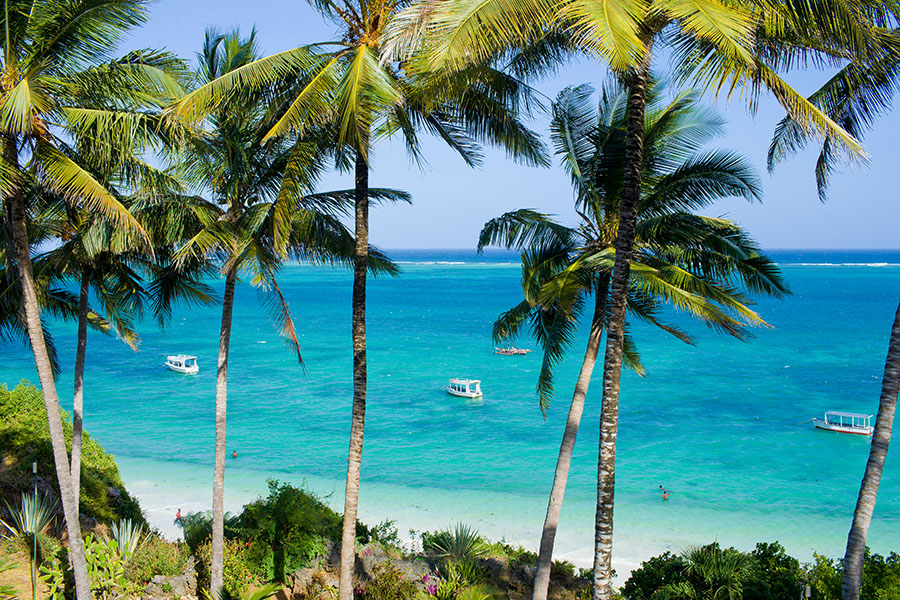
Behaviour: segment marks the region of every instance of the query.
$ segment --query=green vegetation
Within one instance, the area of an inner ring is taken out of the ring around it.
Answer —
[[[40,390],[24,381],[11,391],[4,385],[0,386],[0,413],[5,416],[0,422],[0,460],[6,467],[0,473],[0,493],[7,497],[29,491],[33,487],[32,462],[37,461],[40,477],[49,484],[58,497],[59,493],[44,403]],[[102,447],[86,433],[84,437],[80,510],[86,516],[108,523],[126,518],[140,524],[146,524],[138,502],[129,495],[121,479],[114,457],[104,451]],[[63,429],[67,445],[71,448],[72,428],[67,415],[63,412]]]
[[[374,578],[366,582],[358,584],[354,590],[354,597],[358,600],[415,600],[419,597],[419,593],[413,581],[409,580],[399,569],[388,563],[377,566]]]
[[[285,576],[323,556],[327,549],[326,540],[336,541],[340,539],[342,523],[341,516],[308,491],[275,481],[269,481],[269,495],[246,505],[236,524],[236,536],[247,548],[248,563],[255,574],[265,581],[285,581]]]
[[[798,597],[806,585],[810,586],[813,600],[841,600],[843,572],[840,562],[816,554],[812,564],[803,564],[787,554],[782,546],[777,543],[758,543],[752,552],[741,552],[732,548],[723,549],[716,543],[686,551],[680,556],[668,552],[645,561],[633,572],[620,590],[625,600],[654,600],[708,598],[720,598],[730,600],[784,600]],[[866,551],[862,576],[861,598],[876,600],[895,600],[900,597],[900,556],[892,552],[886,557]]]
[[[154,531],[144,537],[127,563],[125,569],[125,575],[130,581],[144,586],[155,575],[174,576],[182,573],[190,557],[191,553],[186,544],[169,542],[165,540]]]
[[[283,580],[291,570],[319,559],[336,540],[336,518],[342,519],[339,598],[350,600],[359,538],[381,539],[398,549],[400,540],[389,528],[369,530],[356,522],[367,394],[366,282],[370,269],[394,270],[368,246],[370,202],[404,195],[370,188],[371,155],[382,140],[400,137],[415,160],[422,160],[421,133],[434,133],[472,166],[482,161],[480,143],[494,144],[528,165],[547,165],[542,141],[522,122],[540,102],[525,81],[553,70],[573,54],[589,54],[616,74],[616,119],[600,120],[578,105],[579,89],[567,89],[554,115],[556,142],[573,177],[583,221],[575,231],[530,210],[507,213],[488,234],[543,260],[539,268],[526,263],[525,301],[500,321],[500,338],[531,318],[546,348],[540,400],[551,391],[551,370],[575,332],[573,317],[592,294],[596,303],[581,385],[573,400],[537,561],[534,600],[545,600],[549,584],[576,580],[573,565],[552,561],[552,548],[571,451],[590,376],[605,335],[592,597],[611,598],[612,521],[621,365],[637,360],[625,330],[627,311],[655,324],[659,299],[670,300],[733,335],[760,318],[748,308],[738,282],[755,293],[778,288],[772,274],[725,267],[766,267],[751,240],[729,223],[686,214],[723,194],[756,195],[738,162],[723,154],[676,160],[703,144],[699,135],[667,149],[653,143],[657,131],[676,141],[684,123],[665,131],[666,119],[690,98],[682,94],[659,114],[650,69],[654,53],[673,54],[679,80],[706,90],[738,91],[755,107],[760,91],[769,89],[789,114],[776,133],[768,158],[774,164],[815,138],[823,143],[816,174],[821,194],[840,159],[866,157],[857,138],[889,104],[899,74],[898,4],[872,0],[848,7],[840,2],[681,0],[489,0],[483,1],[315,0],[310,4],[341,28],[333,43],[305,45],[262,59],[253,36],[209,34],[194,78],[182,59],[147,49],[112,60],[110,48],[150,16],[144,0],[7,0],[4,7],[3,84],[0,88],[0,188],[4,223],[0,230],[0,336],[28,339],[42,389],[24,388],[0,394],[1,493],[14,495],[30,487],[32,460],[61,500],[69,543],[43,565],[54,594],[62,594],[70,564],[79,600],[118,595],[128,590],[127,564],[140,553],[140,509],[123,488],[113,459],[80,430],[88,324],[135,339],[131,326],[145,300],[164,314],[179,294],[197,302],[211,299],[194,275],[215,272],[225,277],[218,371],[212,516],[196,515],[184,525],[188,547],[199,555],[213,595],[245,596],[254,578]],[[224,508],[226,385],[234,289],[243,276],[262,289],[282,335],[300,356],[295,325],[275,279],[280,265],[291,257],[352,265],[353,409],[343,515],[329,511],[301,491],[274,484],[268,496],[226,523]],[[775,547],[762,547],[753,556],[715,546],[693,550],[657,579],[659,597],[787,595],[799,567]],[[865,541],[888,444],[900,377],[900,313],[898,309],[869,464],[847,547],[843,585],[845,599],[891,597],[896,561],[864,556]],[[426,552],[439,563],[441,598],[483,597],[483,557],[491,549],[475,532],[462,527],[429,537]],[[60,364],[41,311],[72,318],[75,302],[46,292],[59,282],[41,272],[48,269],[80,284],[72,426],[60,412],[53,371]],[[806,100],[778,75],[801,65],[840,70],[819,93]],[[353,189],[330,195],[314,194],[315,182],[331,167],[354,173]],[[819,558],[808,575],[819,595],[836,594],[838,566]],[[402,598],[410,591],[396,571],[380,568],[370,594]],[[85,515],[119,525],[112,539],[82,538],[78,503]],[[673,181],[681,171],[719,171],[707,187]],[[62,249],[53,260],[31,256],[45,241]],[[104,307],[103,316],[89,308],[91,290]],[[142,159],[159,151],[159,171]],[[521,572],[532,554],[517,554]],[[37,529],[19,528],[41,543]],[[354,216],[353,232],[340,220]],[[705,242],[731,251],[710,252]]]

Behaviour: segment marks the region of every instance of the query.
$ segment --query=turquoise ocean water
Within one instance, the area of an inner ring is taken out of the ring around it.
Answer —
[[[773,252],[794,294],[784,300],[760,299],[757,308],[774,329],[760,329],[749,343],[718,336],[676,314],[673,318],[696,335],[691,347],[645,325],[634,324],[634,334],[648,372],[645,378],[626,373],[621,398],[616,503],[616,562],[621,572],[658,551],[714,540],[748,549],[757,541],[778,541],[805,560],[814,552],[841,555],[868,449],[866,438],[815,431],[806,420],[830,409],[875,413],[889,329],[900,293],[900,252],[790,252]],[[397,251],[404,275],[370,282],[368,333],[370,376],[361,504],[363,520],[395,519],[401,530],[439,527],[462,519],[490,535],[536,547],[571,390],[583,352],[586,330],[557,372],[557,397],[544,420],[533,394],[541,353],[505,358],[493,354],[490,334],[493,318],[520,300],[519,269],[514,256],[497,253],[478,258],[470,251]],[[236,300],[229,384],[228,447],[239,452],[238,460],[229,458],[226,484],[227,504],[232,510],[264,491],[266,477],[307,484],[339,508],[342,500],[351,400],[350,302],[351,274],[346,271],[290,265],[279,276],[300,333],[306,370],[299,367],[259,307],[256,291],[241,285]],[[134,353],[116,339],[90,334],[86,383],[86,428],[118,458],[126,485],[139,496],[153,523],[168,532],[176,509],[199,510],[210,506],[218,308],[182,308],[164,332],[148,322],[141,327],[141,352]],[[559,536],[560,555],[586,565],[591,555],[600,379],[596,371],[576,448]],[[869,539],[875,551],[900,550],[900,465],[889,458]],[[30,354],[21,346],[2,346],[0,382],[37,381]],[[72,324],[54,324],[53,330],[65,362],[59,385],[62,398],[70,398],[75,329]],[[471,403],[442,391],[448,377],[481,378],[485,399]],[[161,366],[167,353],[198,354],[201,371],[196,377],[175,374]],[[657,493],[660,483],[675,492],[667,503]],[[535,349],[525,337],[516,345]]]

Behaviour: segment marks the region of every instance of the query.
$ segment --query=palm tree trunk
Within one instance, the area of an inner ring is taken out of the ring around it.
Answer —
[[[571,403],[560,449],[541,538],[533,591],[533,600],[546,600],[549,587],[553,548],[575,443],[583,411],[586,395],[598,353],[603,331],[609,282],[608,278],[603,278],[595,291],[595,308],[586,351]]]
[[[361,464],[365,419],[367,383],[366,340],[366,288],[368,253],[368,165],[364,156],[357,149],[355,169],[355,234],[354,273],[352,300],[353,382],[354,389],[352,411],[352,419],[345,493],[339,581],[339,600],[353,600],[353,578],[355,563],[355,546]]]
[[[236,282],[236,272],[231,268],[226,275],[221,324],[216,389],[216,404],[215,411],[216,427],[213,493],[213,511],[211,545],[210,590],[214,598],[220,598],[223,584],[224,556],[224,477],[226,454],[227,379],[228,365],[234,294]]]
[[[857,502],[844,559],[843,590],[843,600],[859,600],[862,577],[862,570],[868,530],[876,502],[877,494],[889,446],[900,385],[900,304],[898,306],[892,328],[884,372],[881,396],[869,455]]]
[[[75,512],[78,512],[80,500],[80,481],[83,422],[83,388],[86,351],[87,325],[89,290],[88,272],[83,269],[81,277],[78,320],[73,402],[73,433],[71,455],[71,468],[72,486],[75,503]]]
[[[17,186],[5,200],[10,204],[17,266],[21,284],[26,326],[44,399],[55,466],[68,536],[70,562],[74,575],[77,600],[91,600],[90,584],[76,503],[73,491],[69,463],[60,412],[58,397],[43,333],[30,253],[30,246],[28,238],[24,197],[21,188]],[[4,139],[4,158],[8,168],[18,170],[18,158],[15,138],[7,135]]]
[[[628,118],[626,135],[625,166],[618,231],[615,248],[616,252],[611,284],[610,307],[604,365],[598,464],[597,501],[595,524],[595,549],[593,569],[592,600],[610,600],[612,591],[612,574],[611,570],[616,445],[619,391],[624,343],[626,308],[638,206],[640,199],[643,157],[643,140],[646,94],[652,51],[652,36],[647,41],[643,61],[629,74]]]

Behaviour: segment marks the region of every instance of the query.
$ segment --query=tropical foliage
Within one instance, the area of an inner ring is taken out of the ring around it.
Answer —
[[[523,301],[500,316],[494,325],[494,339],[502,343],[528,328],[545,350],[537,386],[541,411],[545,411],[554,390],[553,370],[573,343],[588,297],[594,298],[588,343],[566,424],[543,529],[534,595],[542,599],[550,582],[553,545],[574,445],[592,373],[608,318],[624,172],[626,128],[625,90],[615,81],[602,91],[598,110],[594,108],[592,87],[584,85],[562,91],[553,108],[551,135],[555,150],[573,183],[576,213],[582,217],[578,227],[567,227],[535,211],[519,209],[487,222],[481,233],[479,248],[493,244],[522,251]],[[662,308],[666,303],[732,336],[743,339],[746,327],[766,324],[749,306],[750,300],[741,289],[780,296],[787,291],[776,267],[739,226],[723,219],[698,216],[691,212],[725,196],[742,196],[753,201],[760,195],[756,176],[744,159],[728,151],[704,149],[705,144],[721,132],[722,119],[698,105],[696,96],[683,93],[670,102],[663,101],[660,86],[652,87],[645,121],[642,184],[628,295],[628,310],[633,317],[651,323],[687,343],[692,340],[681,328],[663,321]],[[634,345],[626,331],[624,359],[639,372],[644,371]]]

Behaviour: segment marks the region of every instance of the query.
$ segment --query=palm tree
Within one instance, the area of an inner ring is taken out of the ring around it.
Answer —
[[[187,154],[188,174],[210,193],[210,202],[195,202],[197,232],[176,252],[176,262],[207,260],[216,263],[225,278],[216,388],[216,432],[213,500],[211,589],[215,595],[221,590],[223,572],[224,474],[226,450],[227,380],[234,294],[241,273],[250,273],[254,285],[263,291],[265,304],[302,366],[302,361],[294,323],[275,276],[285,255],[326,263],[349,262],[358,243],[338,218],[351,202],[352,192],[308,193],[322,169],[326,156],[334,153],[334,145],[325,142],[327,131],[309,133],[302,138],[296,135],[266,136],[283,112],[285,96],[293,86],[285,88],[243,88],[217,107],[208,118],[209,132],[193,140]],[[237,31],[225,35],[209,30],[200,55],[199,83],[202,87],[241,70],[259,59],[254,33],[243,39]],[[379,251],[365,247],[372,259],[366,266],[370,271],[397,274],[396,268]],[[407,200],[405,193],[387,189],[369,190],[376,200]]]
[[[886,36],[885,45],[874,50],[881,53],[877,60],[848,63],[808,98],[845,129],[860,138],[873,127],[877,118],[890,109],[893,96],[900,79],[900,49],[895,36]],[[859,600],[867,535],[890,439],[900,380],[900,369],[896,368],[900,349],[900,332],[895,318],[884,374],[881,399],[876,418],[876,427],[849,534],[843,564],[843,600]],[[817,141],[787,115],[777,126],[768,153],[768,166],[770,171],[789,157],[811,143],[819,144],[819,153],[815,168],[816,183],[821,201],[826,201],[831,176],[843,159],[829,137]]]
[[[490,0],[474,3],[461,0],[440,3],[418,2],[405,11],[400,26],[390,32],[395,56],[426,66],[452,69],[509,52],[511,48],[527,48],[561,32],[569,34],[571,46],[601,57],[624,78],[629,90],[625,157],[615,259],[610,285],[599,447],[593,598],[607,600],[611,594],[611,564],[618,401],[625,342],[625,319],[638,205],[642,187],[644,113],[654,44],[660,41],[673,45],[680,76],[715,92],[743,87],[752,108],[761,89],[768,89],[804,130],[824,134],[839,151],[854,156],[865,155],[858,141],[781,79],[776,72],[801,62],[815,66],[831,65],[842,59],[873,61],[886,33],[879,25],[897,12],[886,2],[866,11],[847,10],[840,1],[812,6],[797,0],[738,5],[717,0],[691,0],[685,3],[667,0],[612,2],[605,0]],[[426,57],[412,61],[417,53]]]
[[[450,77],[405,69],[401,63],[384,60],[380,46],[382,36],[400,9],[406,5],[405,0],[315,0],[312,4],[341,27],[339,40],[292,49],[238,68],[188,94],[176,108],[176,114],[196,118],[243,87],[258,88],[277,81],[296,83],[293,100],[262,141],[266,142],[284,135],[303,135],[323,125],[332,128],[339,146],[339,165],[354,172],[354,271],[352,301],[353,402],[341,545],[340,599],[349,600],[352,596],[352,580],[355,557],[356,523],[367,392],[366,311],[366,282],[369,265],[368,222],[369,205],[373,195],[369,185],[369,162],[376,142],[398,132],[404,136],[407,148],[417,160],[422,160],[417,132],[423,129],[440,137],[459,153],[468,164],[477,164],[481,158],[475,140],[485,140],[505,147],[509,154],[531,164],[546,164],[540,139],[519,122],[518,113],[531,105],[530,90],[519,81],[488,66],[476,65]],[[287,240],[281,202],[276,202],[274,247],[282,252]],[[293,172],[302,172],[293,161],[286,166],[289,181]]]
[[[106,333],[114,333],[135,351],[139,340],[132,322],[142,311],[146,294],[141,276],[148,271],[147,252],[129,236],[125,235],[103,217],[75,207],[66,208],[63,199],[58,199],[64,219],[58,226],[63,244],[46,254],[40,266],[54,276],[73,280],[79,286],[76,357],[74,370],[73,431],[70,468],[77,511],[79,501],[83,420],[84,375],[87,344],[87,327],[90,319],[103,319]],[[186,79],[182,61],[166,53],[133,53],[120,61],[139,61],[143,67],[152,66],[168,77],[170,84],[150,95],[144,94],[147,90],[138,88],[129,93],[125,127],[129,130],[120,140],[110,136],[122,133],[121,127],[111,127],[121,107],[107,97],[98,97],[89,89],[79,103],[86,111],[107,110],[112,118],[82,122],[71,143],[59,143],[60,152],[89,173],[130,210],[170,194],[183,191],[181,183],[169,174],[144,162],[144,155],[154,149],[163,149],[175,142],[161,126],[160,110],[181,95],[179,81]],[[90,314],[89,297],[92,290],[103,307],[105,318]],[[164,240],[155,236],[151,245],[171,244],[176,240]]]
[[[603,89],[598,111],[592,103],[593,89],[588,85],[566,88],[556,97],[551,124],[551,140],[575,188],[576,209],[582,220],[579,228],[566,227],[535,211],[517,209],[485,224],[478,247],[494,244],[522,251],[524,301],[500,317],[493,328],[497,340],[515,336],[527,325],[545,349],[538,385],[541,410],[547,409],[553,390],[553,369],[571,344],[587,297],[595,296],[587,347],[575,388],[560,449],[541,540],[534,589],[534,600],[546,600],[553,546],[575,442],[607,315],[610,275],[614,261],[615,227],[620,194],[625,129],[624,90],[615,82]],[[643,183],[628,303],[633,315],[656,325],[687,343],[691,340],[683,331],[658,320],[660,303],[669,302],[721,331],[742,339],[746,325],[765,325],[734,285],[736,280],[749,290],[781,296],[787,291],[777,268],[736,225],[724,220],[697,216],[689,213],[727,195],[756,199],[760,189],[752,168],[740,157],[725,151],[702,152],[698,150],[723,130],[721,118],[698,105],[696,94],[683,94],[667,104],[661,100],[662,86],[654,85],[645,121]],[[642,370],[632,343],[626,339],[626,358],[636,370]]]
[[[722,550],[716,543],[708,546],[687,549],[683,554],[686,563],[685,580],[667,584],[652,595],[653,600],[741,600],[743,596],[743,586],[752,574],[753,561],[751,556],[731,548]]]
[[[71,478],[50,357],[45,342],[28,235],[26,196],[29,172],[35,174],[41,186],[63,197],[67,202],[101,214],[138,239],[145,239],[140,226],[109,190],[59,150],[58,135],[100,122],[134,124],[141,116],[83,107],[80,101],[87,96],[129,99],[130,94],[141,88],[151,95],[169,84],[169,77],[139,60],[107,61],[110,51],[125,32],[146,20],[147,3],[137,0],[5,0],[3,13],[2,55],[4,78],[0,96],[0,136],[3,146],[0,185],[5,218],[10,229],[17,273],[20,279],[26,327],[44,397],[52,446],[70,547],[69,554],[74,572],[77,600],[89,600],[90,586]]]
[[[889,446],[900,386],[900,306],[898,306],[892,328],[885,366],[880,400],[870,450],[855,509],[843,563],[843,600],[859,600],[862,581],[862,571],[866,548],[866,538],[875,506],[879,486]]]

